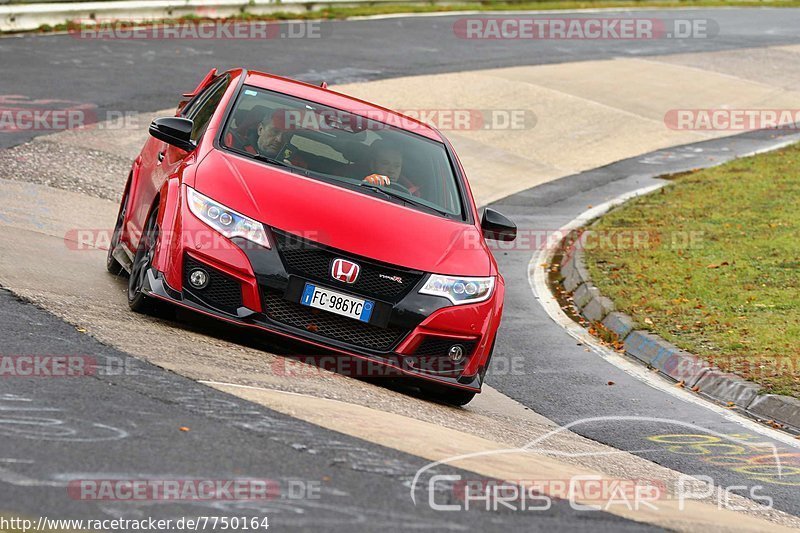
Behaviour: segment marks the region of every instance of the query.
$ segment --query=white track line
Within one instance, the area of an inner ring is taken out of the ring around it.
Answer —
[[[560,242],[554,239],[533,255],[528,267],[528,278],[533,294],[556,324],[565,329],[567,333],[613,365],[650,386],[683,401],[703,407],[752,431],[776,440],[791,447],[800,449],[800,443],[790,435],[779,431],[770,429],[736,412],[715,404],[674,385],[665,378],[648,370],[642,363],[635,362],[604,346],[584,328],[569,317],[562,309],[549,288],[545,269],[541,264],[551,264]],[[631,198],[652,192],[667,184],[659,183],[624,194],[586,211],[560,229],[560,233],[565,236],[570,231],[578,228]],[[776,149],[791,143],[781,143],[769,149]],[[768,150],[760,150],[752,153],[759,153]]]

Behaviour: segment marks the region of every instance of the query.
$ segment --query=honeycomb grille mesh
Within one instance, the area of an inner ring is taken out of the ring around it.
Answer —
[[[242,292],[239,282],[212,268],[195,260],[188,256],[184,256],[184,287],[192,294],[211,306],[223,311],[235,314],[236,310],[242,306]],[[189,283],[189,274],[197,268],[201,268],[209,274],[209,283],[204,289],[193,289]]]
[[[378,299],[396,302],[418,283],[422,276],[421,272],[382,265],[366,261],[343,252],[325,248],[295,236],[273,229],[279,250],[290,272],[311,279],[333,286],[345,288],[354,292]],[[356,282],[352,284],[343,283],[333,279],[331,275],[332,261],[337,258],[347,259],[358,264],[361,269]]]
[[[321,310],[315,309],[296,303],[288,301],[275,291],[264,289],[265,313],[271,320],[342,342],[353,345],[378,351],[389,351],[408,331],[395,328],[383,328]]]
[[[414,353],[415,356],[424,357],[448,357],[449,350],[454,344],[458,344],[462,346],[464,351],[464,355],[469,356],[475,348],[476,340],[466,341],[458,339],[446,338],[427,336],[417,348]]]

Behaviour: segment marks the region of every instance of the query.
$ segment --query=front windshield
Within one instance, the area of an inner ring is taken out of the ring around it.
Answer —
[[[446,150],[443,144],[373,119],[331,108],[312,102],[250,86],[244,86],[222,134],[222,145],[238,153],[256,158],[266,163],[290,167],[296,171],[424,211],[461,219],[463,211],[456,179]]]

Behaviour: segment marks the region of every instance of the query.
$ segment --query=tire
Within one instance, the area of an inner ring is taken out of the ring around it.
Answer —
[[[122,202],[109,246],[107,256],[106,267],[108,272],[116,276],[120,275],[125,271],[123,266],[113,257],[113,253],[121,238],[123,222],[127,209],[128,198],[129,196],[127,187]]]
[[[477,393],[472,391],[468,391],[452,387],[430,384],[422,384],[421,388],[432,400],[455,406],[463,406],[469,403]]]
[[[158,206],[154,206],[143,231],[131,268],[128,286],[128,301],[130,309],[136,312],[146,314],[157,314],[159,306],[157,301],[145,295],[142,291],[147,274],[150,268],[158,237],[158,228],[157,224]]]

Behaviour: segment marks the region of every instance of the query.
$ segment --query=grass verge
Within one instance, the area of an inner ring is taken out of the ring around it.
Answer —
[[[502,1],[479,1],[449,4],[427,3],[370,4],[361,6],[344,7],[334,6],[300,12],[288,11],[277,11],[263,16],[245,12],[235,17],[212,19],[204,17],[188,16],[178,18],[149,21],[148,24],[160,24],[193,23],[225,20],[312,20],[325,19],[332,20],[368,16],[410,13],[425,13],[463,11],[490,11],[565,10],[611,8],[633,9],[640,8],[728,7],[800,7],[800,0],[578,0]],[[80,29],[81,25],[66,20],[63,24],[40,26],[35,32],[42,33]]]
[[[761,384],[768,392],[800,397],[800,195],[800,144],[777,151],[734,161],[718,167],[687,173],[673,178],[673,183],[656,193],[638,198],[607,214],[592,227],[595,237],[586,241],[586,262],[593,280],[603,294],[612,299],[619,309],[633,317],[639,327],[655,332],[672,343],[719,366]]]

